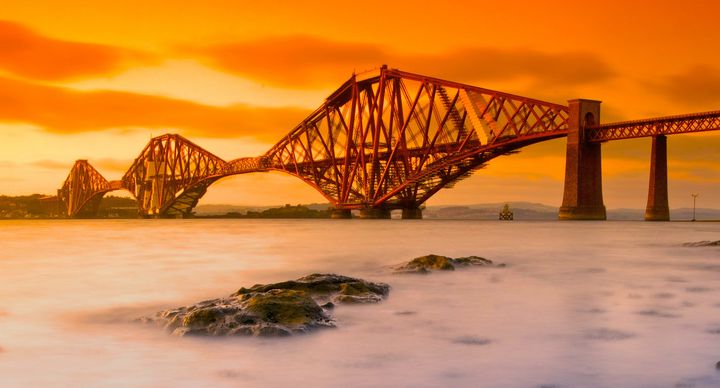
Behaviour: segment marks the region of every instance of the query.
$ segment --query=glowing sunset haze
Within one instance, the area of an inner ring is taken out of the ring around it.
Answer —
[[[119,179],[152,135],[178,133],[225,159],[263,154],[318,106],[354,72],[362,72],[382,65],[566,105],[570,98],[602,99],[602,123],[720,109],[720,33],[716,21],[720,6],[711,1],[607,1],[592,6],[576,1],[459,2],[455,3],[367,1],[350,6],[336,2],[256,2],[212,1],[179,5],[178,1],[126,1],[113,3],[74,1],[1,1],[0,26],[0,195],[19,195],[37,193],[52,194],[61,186],[75,159],[88,159],[107,179]],[[562,201],[566,139],[558,139],[526,147],[520,154],[497,158],[451,190],[442,190],[427,202],[432,205],[526,200],[556,206]],[[692,207],[691,193],[700,193],[699,205],[720,208],[720,134],[715,132],[668,137],[668,167],[670,207]],[[647,196],[650,138],[607,143],[603,147],[603,178],[605,205],[609,208],[644,208]],[[212,186],[200,203],[269,204],[324,202],[324,197],[298,179],[278,172],[227,177]]]
[[[720,1],[693,0],[340,1],[0,0],[0,387],[495,387],[720,387]]]

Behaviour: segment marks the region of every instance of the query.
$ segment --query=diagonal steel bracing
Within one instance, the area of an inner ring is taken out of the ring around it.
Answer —
[[[85,160],[77,160],[73,166],[63,185],[58,191],[58,204],[61,215],[73,217],[88,217],[94,215],[97,211],[102,195],[109,191],[113,190],[110,183],[92,166]]]
[[[662,135],[720,130],[720,111],[706,112],[629,121],[616,123],[605,124],[586,129],[587,141],[596,142]]]
[[[264,155],[269,169],[284,171],[299,177],[320,191],[331,203],[340,208],[386,207],[391,208],[417,207],[441,188],[449,186],[494,157],[534,142],[566,135],[568,114],[564,106],[396,70],[383,68],[376,74],[364,77],[354,76],[327,99],[325,103]]]
[[[122,178],[123,187],[132,193],[138,201],[140,210],[143,215],[181,216],[189,215],[210,184],[226,175],[226,162],[213,154],[179,135],[170,134],[152,138]]]
[[[224,176],[264,171],[282,171],[298,177],[316,189],[338,209],[386,208],[417,208],[440,189],[450,187],[497,156],[509,154],[527,145],[567,135],[569,114],[565,106],[384,67],[378,71],[353,76],[325,100],[323,104],[260,157],[240,158],[227,162],[179,135],[168,134],[151,139],[120,181],[109,182],[84,160],[76,162],[64,185],[58,192],[61,213],[71,217],[92,215],[104,194],[110,190],[127,189],[138,199],[141,216],[188,216],[211,184]],[[720,111],[601,125],[584,129],[585,141],[592,142],[720,129]]]

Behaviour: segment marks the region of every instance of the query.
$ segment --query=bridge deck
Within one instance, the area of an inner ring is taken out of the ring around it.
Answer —
[[[652,136],[720,130],[720,111],[706,112],[629,121],[605,124],[586,129],[587,140],[593,142],[600,142]]]

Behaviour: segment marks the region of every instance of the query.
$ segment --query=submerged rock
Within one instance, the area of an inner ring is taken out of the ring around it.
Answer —
[[[683,246],[688,247],[699,247],[716,246],[720,246],[720,240],[713,241],[703,240],[705,241],[692,242],[688,242],[683,244]]]
[[[417,257],[406,264],[397,268],[396,271],[402,273],[427,273],[432,270],[443,270],[450,271],[454,270],[458,267],[477,266],[486,266],[493,265],[493,261],[477,256],[472,256],[456,258],[451,258],[446,256],[431,254],[423,256]]]
[[[490,344],[492,342],[490,339],[481,337],[473,336],[461,336],[452,339],[452,342],[460,344],[469,345],[481,346]]]
[[[616,341],[623,340],[635,337],[635,334],[627,332],[605,328],[600,328],[598,329],[590,330],[585,333],[585,338],[592,340],[607,341]]]
[[[378,302],[389,294],[389,285],[381,283],[374,283],[359,279],[333,274],[313,274],[296,280],[266,285],[259,284],[249,288],[243,288],[226,298],[203,301],[194,305],[157,312],[154,317],[140,318],[144,322],[154,322],[176,335],[199,335],[222,336],[234,335],[265,336],[286,336],[299,333],[304,333],[320,327],[335,327],[334,322],[328,312],[337,303],[369,303]]]

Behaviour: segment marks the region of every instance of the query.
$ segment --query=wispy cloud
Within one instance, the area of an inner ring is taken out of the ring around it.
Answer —
[[[90,160],[90,164],[96,168],[103,171],[120,172],[125,172],[131,165],[133,161],[130,159],[120,159],[105,158],[101,159],[96,159]],[[43,159],[45,160],[40,160],[29,163],[30,166],[44,169],[55,170],[65,170],[69,171],[75,162],[69,161],[64,161]],[[1,163],[0,167],[2,167]]]
[[[72,167],[72,163],[65,162],[61,161],[51,160],[40,160],[29,163],[31,166],[40,168],[44,169],[57,170],[67,170],[69,171]]]
[[[154,61],[153,56],[149,54],[125,48],[105,45],[60,40],[44,36],[20,24],[0,20],[0,69],[18,76],[31,79],[50,81],[57,81],[111,74],[124,69],[132,63],[146,63]]]
[[[293,35],[248,41],[213,45],[202,47],[187,47],[179,49],[181,53],[195,56],[206,63],[224,71],[280,86],[299,88],[313,86],[330,86],[327,82],[334,82],[354,69],[361,70],[376,67],[384,63],[394,67],[450,78],[458,81],[509,80],[521,77],[529,78],[540,84],[574,85],[602,81],[614,76],[614,71],[604,60],[588,52],[576,51],[553,53],[530,49],[504,49],[484,47],[468,47],[440,53],[400,53],[389,50],[381,45],[355,42],[340,42],[312,36]]]
[[[650,87],[667,99],[678,105],[689,106],[708,106],[716,109],[720,109],[720,68],[703,64],[698,64],[682,72],[667,76],[663,79],[647,82],[648,86]]]
[[[389,59],[382,48],[373,44],[346,42],[335,42],[311,36],[298,35],[267,38],[251,41],[212,45],[205,47],[188,47],[180,48],[180,54],[187,54],[198,57],[206,63],[222,70],[275,85],[288,87],[333,86],[328,83],[337,82],[335,75],[346,76],[354,69],[376,66],[384,59]]]
[[[307,110],[296,108],[276,108],[235,105],[227,107],[210,106],[184,100],[126,92],[104,91],[83,92],[65,88],[36,84],[0,77],[0,122],[18,122],[35,124],[50,132],[61,133],[74,133],[104,130],[114,128],[154,128],[160,133],[171,128],[180,130],[185,134],[193,136],[237,138],[242,137],[253,137],[260,140],[274,142],[287,133],[308,114]]]

